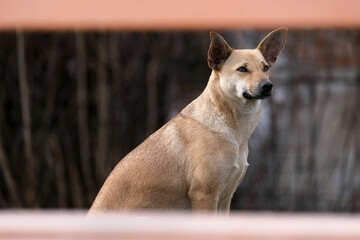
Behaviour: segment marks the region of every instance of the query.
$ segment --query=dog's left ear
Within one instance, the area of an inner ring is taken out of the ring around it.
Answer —
[[[210,32],[210,46],[208,52],[208,64],[211,69],[218,71],[226,60],[230,55],[233,49],[230,47],[221,35],[215,32]]]
[[[276,62],[277,58],[280,54],[285,46],[286,38],[288,30],[287,28],[280,28],[273,31],[266,36],[262,41],[257,48],[258,49],[259,49],[270,67]]]

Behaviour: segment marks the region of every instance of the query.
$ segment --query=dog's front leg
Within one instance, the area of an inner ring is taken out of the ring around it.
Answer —
[[[217,212],[219,196],[215,191],[209,191],[209,189],[205,188],[196,188],[194,189],[190,189],[188,196],[189,196],[191,202],[191,206],[193,210]]]
[[[229,197],[223,200],[220,200],[218,204],[218,211],[228,214],[230,212],[231,198],[232,197]]]

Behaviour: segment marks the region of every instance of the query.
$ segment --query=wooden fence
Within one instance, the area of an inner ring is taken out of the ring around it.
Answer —
[[[165,0],[139,0],[135,1],[115,0],[0,0],[0,31],[27,30],[153,30],[191,30],[224,28],[228,29],[247,28],[267,28],[279,26],[286,26],[292,28],[306,28],[310,27],[321,28],[360,28],[360,1],[354,0],[341,1],[315,0],[290,1],[284,0],[265,1],[261,0],[242,1],[228,0],[219,1],[213,0],[202,1],[184,0],[169,1]],[[130,214],[106,215],[87,217],[84,212],[2,211],[0,215],[0,239],[142,239],[210,239],[293,240],[305,239],[318,240],[340,240],[360,239],[360,215],[252,213],[238,213],[227,216],[192,215],[183,213],[171,214]]]

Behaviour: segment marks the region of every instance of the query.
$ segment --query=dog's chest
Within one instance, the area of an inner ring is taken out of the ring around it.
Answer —
[[[240,126],[235,132],[233,128],[232,131],[228,131],[227,136],[228,141],[237,149],[236,153],[232,156],[230,161],[227,162],[228,166],[228,175],[223,192],[224,195],[232,194],[240,183],[244,177],[247,169],[249,165],[247,161],[248,153],[248,146],[247,142],[253,131],[256,125],[257,121],[254,113],[253,115],[249,116],[252,119],[248,119],[249,122],[250,123],[244,126]]]
[[[238,158],[234,159],[232,165],[228,166],[230,168],[229,169],[226,181],[224,183],[224,187],[221,193],[220,199],[226,199],[231,198],[231,197],[240,183],[244,177],[248,166],[247,159],[247,154],[243,153],[238,156]]]
[[[233,165],[231,167],[230,173],[230,177],[229,181],[232,182],[236,182],[236,184],[240,182],[244,176],[246,172],[248,165],[247,159],[248,153],[247,146],[243,147],[242,146],[239,150],[239,154],[234,159]]]
[[[240,150],[239,155],[234,161],[234,162],[233,166],[235,171],[238,169],[241,169],[248,166],[249,165],[247,161],[247,152],[244,151],[246,150]]]

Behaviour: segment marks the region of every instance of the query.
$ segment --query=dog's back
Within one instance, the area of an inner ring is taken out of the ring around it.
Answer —
[[[186,156],[179,153],[184,151],[183,147],[179,141],[182,141],[176,126],[182,120],[180,114],[153,134],[124,158],[114,169],[107,179],[92,206],[90,211],[144,209],[167,209],[190,208],[190,202],[187,197],[187,187],[185,179],[185,162]]]

